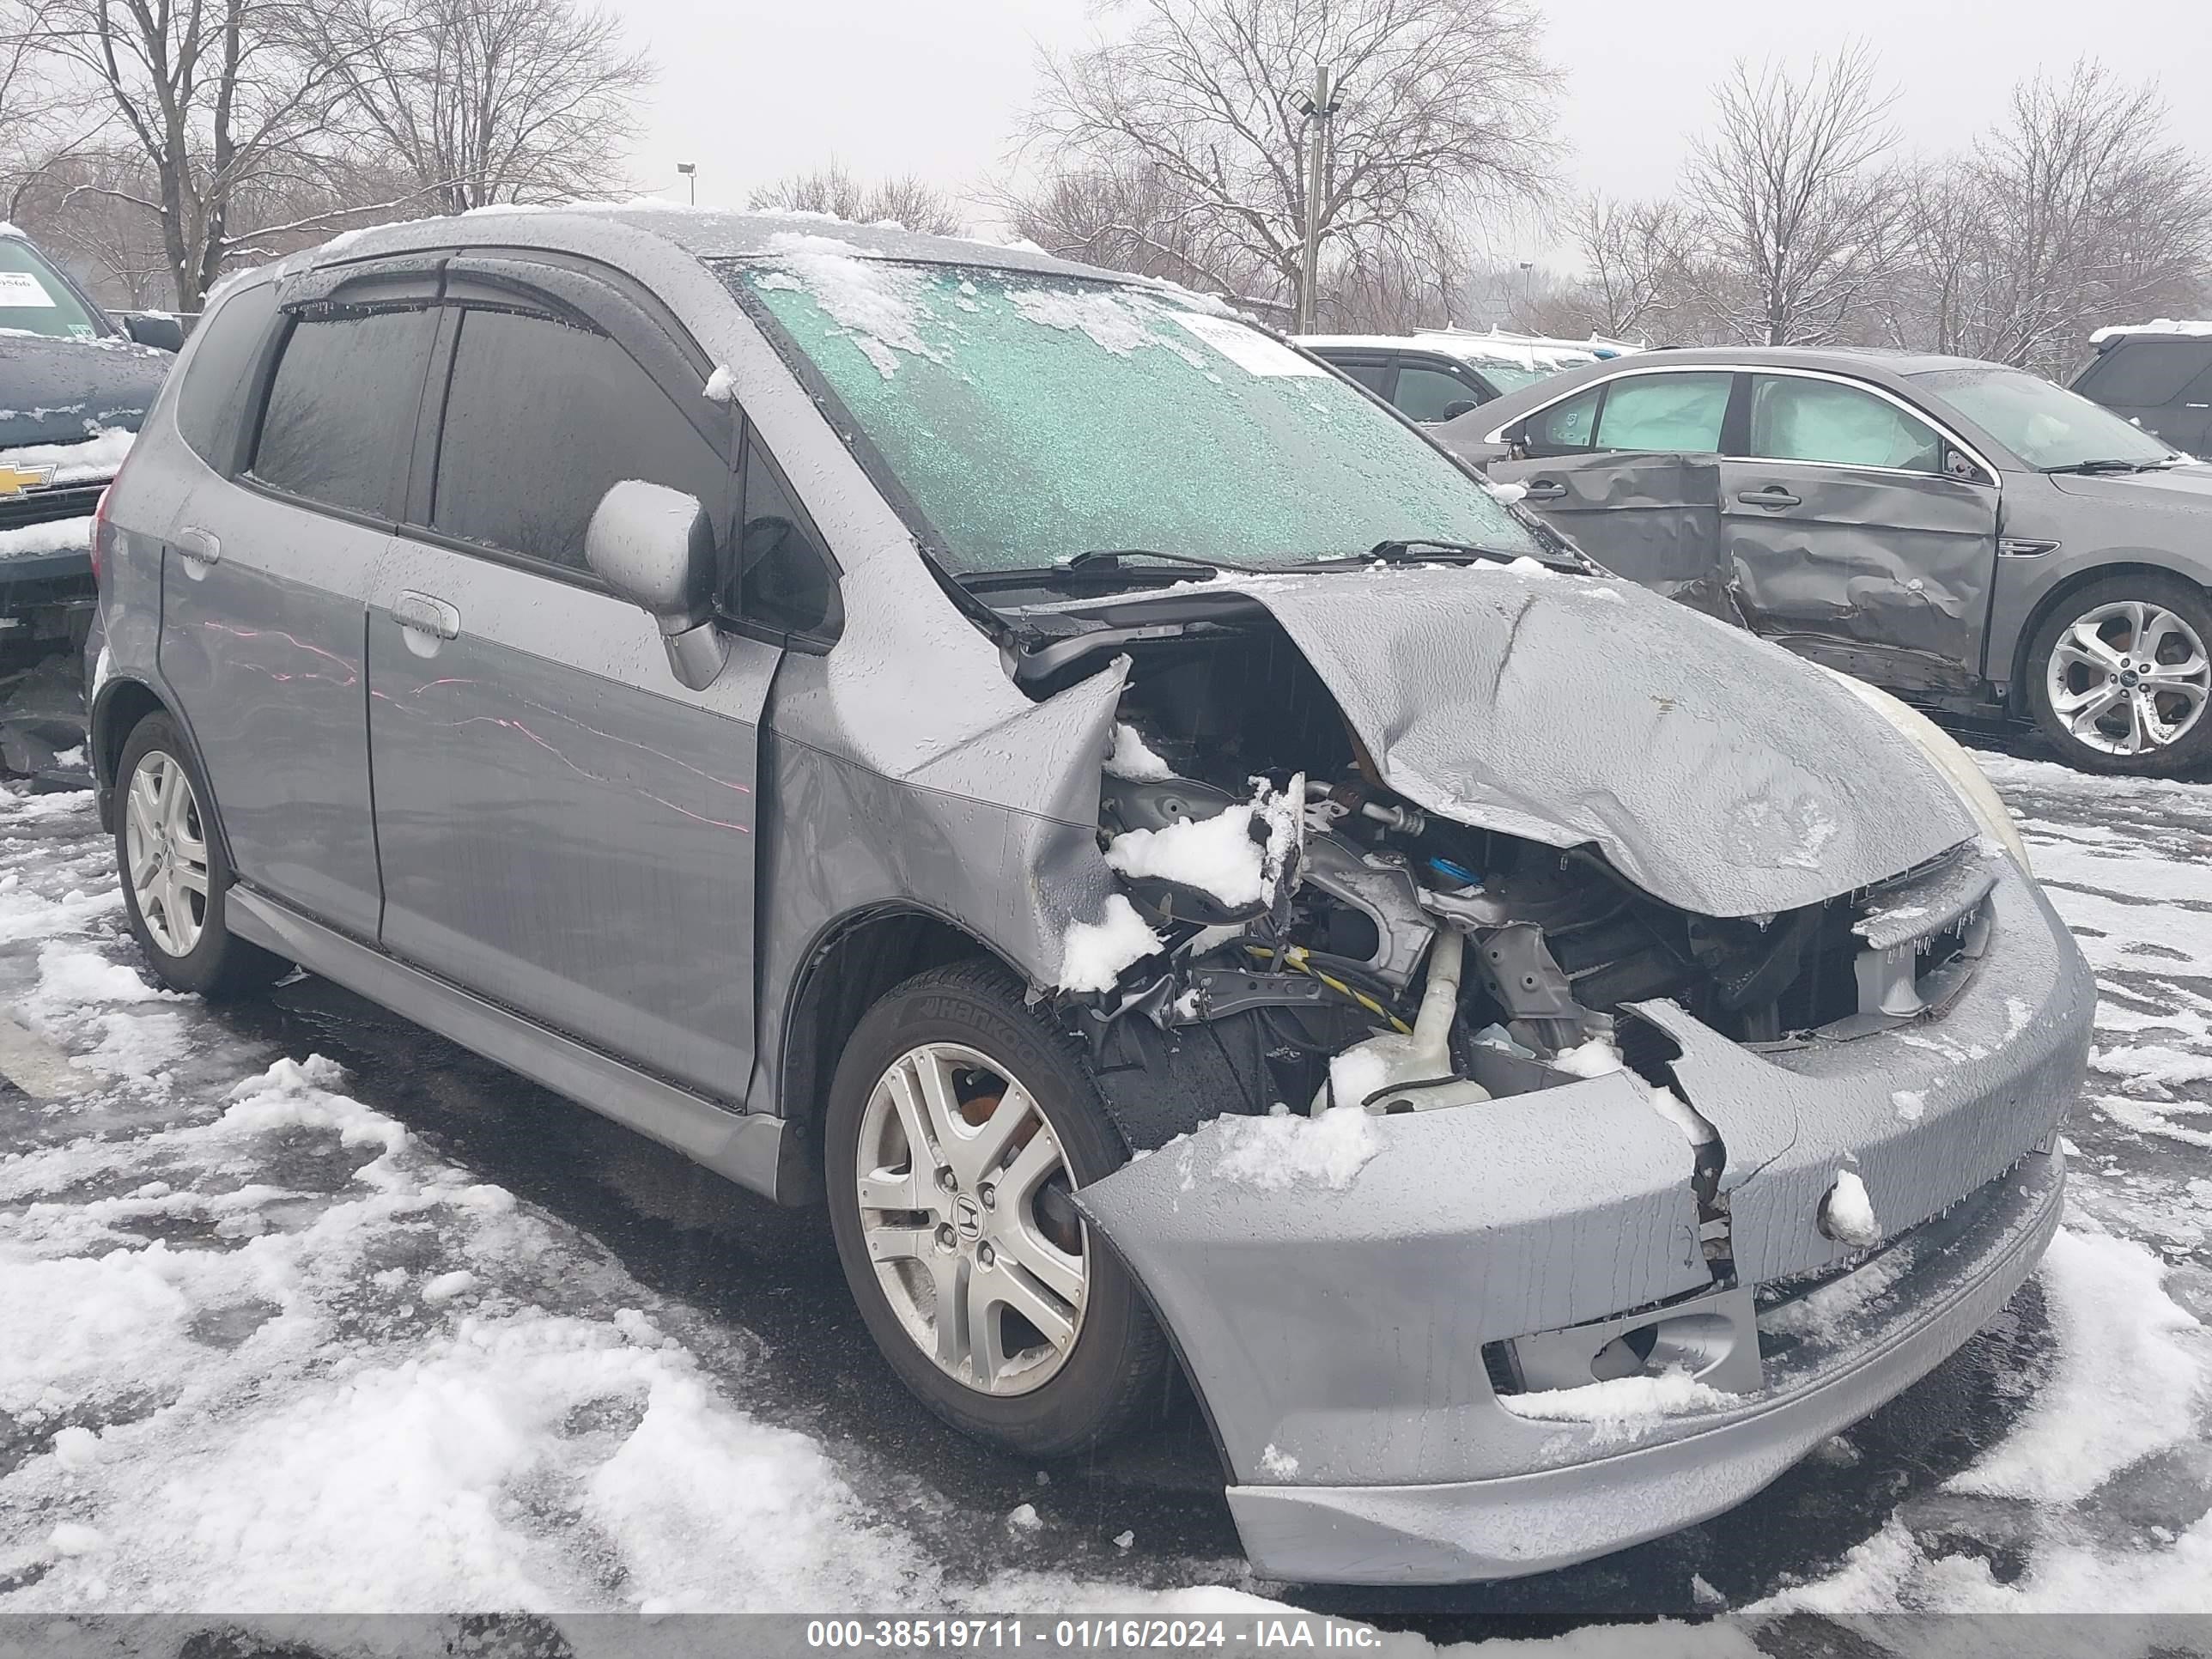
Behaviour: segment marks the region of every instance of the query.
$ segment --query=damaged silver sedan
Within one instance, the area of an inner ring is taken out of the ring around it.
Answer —
[[[234,992],[301,963],[791,1204],[826,1201],[853,1292],[891,1369],[946,1419],[1030,1456],[1069,1455],[1142,1423],[1179,1365],[1212,1425],[1253,1563],[1278,1578],[1413,1583],[1521,1575],[1599,1554],[1725,1509],[1929,1370],[1990,1318],[2031,1271],[2060,1212],[2058,1125],[2082,1078],[2094,992],[1995,795],[1951,743],[1892,700],[1595,569],[1389,412],[1275,338],[1197,297],[1018,251],[803,220],[634,209],[479,215],[369,232],[231,289],[200,330],[103,514],[94,750],[140,945],[171,984]],[[380,396],[399,426],[320,471],[309,442]],[[374,374],[319,402],[311,379],[375,334]],[[622,426],[588,443],[589,409],[620,404]]]

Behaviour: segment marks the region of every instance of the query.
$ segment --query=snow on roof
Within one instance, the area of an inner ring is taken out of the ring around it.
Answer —
[[[1582,342],[1512,333],[1500,330],[1479,331],[1449,328],[1416,331],[1408,334],[1320,334],[1297,337],[1298,344],[1317,349],[1430,349],[1471,362],[1507,363],[1533,370],[1554,371],[1584,365],[1603,358],[1642,350],[1639,345],[1595,337]]]
[[[2160,319],[2143,324],[2109,325],[2094,330],[2088,337],[2093,344],[2100,344],[2109,340],[2134,336],[2194,336],[2212,335],[2212,320]]]

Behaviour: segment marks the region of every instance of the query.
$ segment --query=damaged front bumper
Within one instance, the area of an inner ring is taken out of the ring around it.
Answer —
[[[1145,1285],[1201,1396],[1231,1474],[1229,1499],[1255,1568],[1288,1580],[1430,1583],[1518,1576],[1581,1560],[1691,1524],[1748,1498],[1826,1437],[1904,1389],[1964,1342],[2026,1279],[2057,1224],[2063,1176],[2055,1138],[2085,1071],[2094,988],[2078,951],[2039,890],[2006,861],[1992,893],[1993,933],[1978,971],[1936,1020],[1753,1054],[1665,1004],[1638,1010],[1679,1042],[1675,1089],[1719,1130],[1726,1151],[1717,1204],[1699,1201],[1691,1146],[1622,1073],[1473,1105],[1371,1120],[1376,1152],[1342,1181],[1239,1179],[1219,1168],[1237,1130],[1219,1121],[1081,1191],[1078,1205]],[[1671,1357],[1707,1384],[1681,1410],[1626,1424],[1518,1414],[1500,1356],[1519,1338],[1557,1375],[1574,1328],[1601,1326],[1584,1344],[1672,1322],[1697,1340],[1645,1345],[1652,1366]],[[1820,1204],[1845,1167],[1864,1181],[1885,1242],[1870,1257],[1823,1234]],[[1713,1249],[1715,1212],[1725,1214],[1725,1249]],[[1712,1261],[1733,1261],[1734,1278],[1717,1284]]]

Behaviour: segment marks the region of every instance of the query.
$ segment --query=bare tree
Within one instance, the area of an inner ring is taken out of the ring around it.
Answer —
[[[1692,305],[1691,295],[1701,286],[1695,264],[1695,223],[1683,204],[1668,201],[1623,201],[1595,194],[1583,200],[1570,224],[1583,272],[1580,281],[1540,297],[1523,320],[1540,332],[1565,335],[1593,334],[1613,339],[1647,338],[1661,333],[1679,340]]]
[[[331,73],[343,107],[364,124],[363,143],[386,155],[429,211],[457,212],[499,203],[550,201],[604,193],[620,183],[622,155],[635,131],[635,100],[651,83],[654,70],[643,53],[627,49],[615,15],[572,0],[320,0],[307,23],[308,49]]]
[[[1045,85],[1026,135],[1063,173],[1150,182],[1176,223],[1146,234],[1197,262],[1208,285],[1237,290],[1256,271],[1274,296],[1296,295],[1307,203],[1305,90],[1324,64],[1340,88],[1316,215],[1327,259],[1342,274],[1387,265],[1417,272],[1473,214],[1528,199],[1547,175],[1547,135],[1556,77],[1539,52],[1539,24],[1522,0],[1133,0],[1138,21],[1125,36],[1043,61]]]
[[[2039,77],[2015,88],[2007,120],[1978,143],[1970,157],[1935,168],[1917,198],[1919,332],[1938,348],[2059,374],[2080,354],[2091,327],[2189,307],[2202,296],[2207,258],[2212,256],[2212,181],[2203,164],[2170,138],[2164,106],[2152,88],[2124,86],[2099,64],[2081,63],[2063,79]]]
[[[144,168],[143,193],[120,184],[87,184],[82,190],[134,204],[158,222],[177,306],[196,310],[240,239],[233,209],[243,192],[301,178],[319,164],[315,144],[326,136],[338,91],[334,66],[300,49],[308,0],[26,0],[26,28],[48,72],[60,76],[73,95],[108,110]]]
[[[1823,343],[1849,337],[1860,324],[1872,295],[1893,275],[1901,259],[1905,206],[1882,164],[1895,143],[1887,114],[1891,98],[1877,88],[1873,55],[1863,45],[1853,45],[1832,58],[1815,58],[1802,79],[1770,63],[1756,71],[1740,60],[1717,91],[1717,126],[1696,147],[1686,175],[1686,195],[1699,220],[1702,298],[1733,336],[1770,343]]]
[[[908,174],[865,184],[834,158],[824,167],[788,176],[749,196],[751,208],[819,212],[858,223],[894,222],[919,233],[949,235],[962,234],[966,227],[961,206],[951,196],[915,176]]]

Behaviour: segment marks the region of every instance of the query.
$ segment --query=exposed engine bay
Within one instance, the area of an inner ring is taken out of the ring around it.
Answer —
[[[1621,1071],[1696,1150],[1701,1200],[1712,1200],[1724,1150],[1669,1070],[1679,1047],[1635,1006],[1663,999],[1747,1047],[1840,1040],[1941,1011],[1987,945],[1990,882],[1971,843],[1893,881],[1776,915],[1699,916],[1644,893],[1590,847],[1562,848],[1444,819],[1390,789],[1302,655],[1271,630],[1138,644],[1101,795],[1101,843],[1127,898],[1164,947],[1128,965],[1110,988],[1067,1000],[1109,1104],[1134,1148],[1155,1147],[1227,1109],[1255,1115],[1352,1106],[1385,1115],[1468,1106]]]

